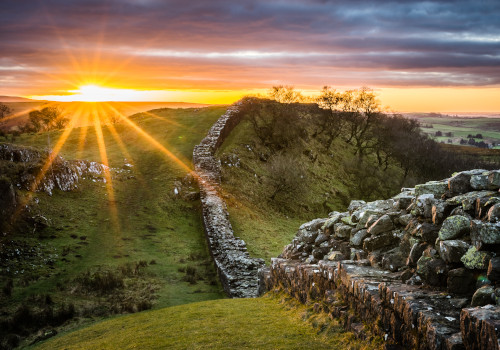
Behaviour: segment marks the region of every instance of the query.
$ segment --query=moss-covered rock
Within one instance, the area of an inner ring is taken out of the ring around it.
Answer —
[[[466,254],[462,256],[461,261],[467,269],[478,269],[483,270],[487,269],[489,262],[491,258],[491,253],[487,252],[479,251],[475,247],[471,247],[466,253]]]
[[[420,184],[415,186],[415,194],[417,197],[424,194],[432,194],[438,197],[439,197],[443,194],[448,190],[448,180],[446,179],[447,180],[437,181],[431,181],[424,184]]]
[[[458,238],[466,234],[470,231],[470,221],[466,216],[454,215],[456,216],[451,216],[445,219],[441,228],[438,235],[440,240],[449,240]]]

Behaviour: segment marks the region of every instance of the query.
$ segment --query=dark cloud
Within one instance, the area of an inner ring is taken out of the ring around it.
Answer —
[[[234,85],[250,87],[264,85],[270,81],[289,79],[292,83],[318,85],[331,83],[323,78],[343,76],[342,81],[349,85],[349,72],[352,85],[372,83],[383,85],[500,85],[500,1],[361,1],[296,0],[284,1],[229,1],[222,0],[200,1],[172,0],[84,1],[58,0],[30,2],[3,0],[0,15],[0,84],[5,87],[17,87],[19,79],[29,79],[33,82],[45,82],[47,77],[73,73],[105,76],[113,72],[114,78],[125,81],[132,74],[144,84],[161,85],[159,77],[177,76],[172,82],[190,88],[211,80],[214,87],[232,80]],[[239,53],[250,51],[264,54],[250,59]],[[154,51],[179,54],[152,55]],[[218,57],[209,57],[209,53],[220,53]],[[142,74],[130,73],[142,69]]]

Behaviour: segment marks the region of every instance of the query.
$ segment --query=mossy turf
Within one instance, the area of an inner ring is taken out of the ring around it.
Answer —
[[[257,299],[228,299],[195,303],[139,313],[134,315],[120,317],[95,324],[90,327],[59,336],[34,347],[38,349],[149,349],[376,349],[377,344],[357,341],[350,332],[345,334],[337,324],[330,322],[326,316],[311,315],[310,310],[295,302],[280,303],[276,297],[265,296]]]

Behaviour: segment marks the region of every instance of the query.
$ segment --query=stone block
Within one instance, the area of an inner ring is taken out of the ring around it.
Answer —
[[[445,219],[440,230],[438,235],[440,240],[449,240],[459,238],[469,233],[470,227],[470,221],[467,217],[463,216],[455,215],[456,216],[451,216]]]

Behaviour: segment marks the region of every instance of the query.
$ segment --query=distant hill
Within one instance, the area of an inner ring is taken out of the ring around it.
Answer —
[[[26,98],[14,96],[0,96],[0,102],[33,102],[34,100]]]

